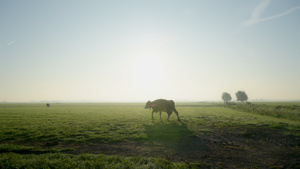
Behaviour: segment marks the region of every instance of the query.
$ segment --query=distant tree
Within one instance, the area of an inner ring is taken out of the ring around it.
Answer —
[[[222,100],[224,100],[224,105],[227,105],[227,103],[229,100],[230,102],[232,98],[230,94],[226,92],[225,91],[222,95]]]
[[[243,101],[241,102],[246,101],[248,100],[248,98],[247,94],[243,91],[239,91],[236,93],[237,101]]]

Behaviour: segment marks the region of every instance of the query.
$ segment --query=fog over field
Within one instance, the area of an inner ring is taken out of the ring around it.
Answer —
[[[235,93],[239,91],[245,91],[250,101],[263,99],[268,100],[300,100],[300,19],[300,1],[296,0],[277,1],[271,0],[264,0],[242,1],[237,0],[225,1],[220,0],[214,1],[195,0],[189,1],[158,0],[150,1],[146,0],[142,1],[133,0],[127,1],[45,1],[32,0],[28,1],[0,1],[0,18],[1,22],[0,37],[0,102],[61,101],[82,102],[142,102],[159,98],[172,99],[176,101],[221,101],[222,92],[227,92],[231,94],[232,100],[236,100]]]

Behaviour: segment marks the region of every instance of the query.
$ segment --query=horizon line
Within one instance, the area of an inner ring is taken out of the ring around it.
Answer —
[[[143,103],[146,101],[95,101],[81,100],[67,101],[53,100],[45,101],[41,100],[43,101],[0,101],[0,105],[2,103],[42,103],[40,104],[45,103]],[[252,100],[247,100],[247,102],[294,102],[300,102],[300,99],[250,99]],[[200,102],[198,103],[207,102],[223,102],[223,100],[179,100],[175,102],[183,102],[181,103],[188,102]],[[239,102],[241,101],[234,100],[230,102]]]

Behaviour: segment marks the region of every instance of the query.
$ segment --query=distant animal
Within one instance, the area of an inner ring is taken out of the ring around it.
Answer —
[[[162,111],[167,113],[168,115],[167,121],[169,118],[173,111],[174,111],[177,116],[179,122],[180,120],[177,110],[175,108],[175,104],[173,100],[157,99],[159,100],[152,101],[154,102],[148,101],[146,104],[144,108],[147,109],[151,109],[152,107],[152,121],[153,119],[153,115],[154,111],[155,113],[159,112],[160,118],[162,122],[161,116],[161,113]]]
[[[50,107],[50,104],[48,103],[45,105],[48,107]]]

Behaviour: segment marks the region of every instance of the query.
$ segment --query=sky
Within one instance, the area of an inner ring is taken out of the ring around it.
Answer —
[[[0,2],[0,102],[65,101],[118,102],[144,102],[160,98],[171,99],[175,101],[221,101],[222,92],[228,92],[235,102],[237,91],[245,91],[250,101],[259,99],[272,100],[300,100],[300,0],[253,0],[249,1],[233,0],[228,1],[220,0],[130,0],[126,1],[120,0],[101,1],[95,0],[82,1],[78,0],[30,0],[26,1],[4,0]]]

